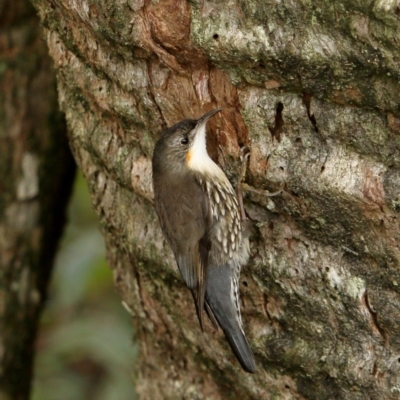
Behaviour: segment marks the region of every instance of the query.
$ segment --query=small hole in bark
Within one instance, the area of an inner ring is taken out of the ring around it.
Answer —
[[[323,376],[324,380],[329,381],[331,380],[331,378],[329,374],[328,373],[324,373]]]
[[[400,363],[400,358],[398,358],[398,362]]]
[[[291,194],[296,197],[300,197],[299,196],[296,192],[292,191],[291,190]]]
[[[219,36],[216,32],[213,36],[214,39],[217,40],[219,39]]]
[[[274,223],[272,221],[269,223],[269,227],[271,230],[274,229]]]
[[[276,108],[275,119],[275,123],[273,127],[269,125],[269,129],[272,136],[272,138],[276,138],[279,143],[281,140],[281,135],[283,128],[284,123],[283,116],[283,111],[284,107],[282,102],[278,102]]]
[[[325,170],[325,166],[322,166],[321,169],[321,173]]]
[[[285,387],[286,389],[290,389],[290,386],[286,384]]]
[[[263,69],[267,68],[266,67],[265,63],[263,61],[259,61],[258,66]]]
[[[100,93],[103,89],[101,86],[99,89]]]
[[[327,267],[325,268],[326,272],[329,272],[330,269],[331,268]]]
[[[243,281],[243,285],[246,287],[248,287],[248,285],[247,281]]]
[[[297,269],[295,269],[295,274],[298,275],[299,274],[299,270]]]
[[[284,171],[284,168],[283,167],[279,167],[280,170]]]
[[[302,143],[302,139],[299,137],[295,139],[295,142],[298,143]]]

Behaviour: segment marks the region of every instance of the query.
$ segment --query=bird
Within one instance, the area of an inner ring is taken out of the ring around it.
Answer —
[[[165,130],[155,144],[152,160],[152,173],[155,209],[163,232],[174,254],[179,270],[186,285],[192,293],[200,326],[203,332],[204,323],[203,316],[205,311],[214,326],[221,328],[232,350],[244,371],[254,373],[256,369],[255,358],[247,340],[243,329],[239,301],[239,280],[241,267],[248,262],[250,252],[248,235],[243,222],[236,193],[224,172],[209,156],[206,145],[206,130],[207,120],[222,110],[218,108],[208,112],[198,119],[185,119]]]

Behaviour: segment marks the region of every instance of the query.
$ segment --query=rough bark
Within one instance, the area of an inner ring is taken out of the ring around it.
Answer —
[[[0,400],[21,400],[29,398],[35,337],[39,315],[46,296],[46,289],[56,248],[65,220],[64,213],[72,184],[75,166],[67,141],[65,121],[58,110],[54,68],[42,35],[36,11],[28,1],[19,0],[14,2],[0,1]]]
[[[47,42],[58,69],[59,99],[70,127],[73,152],[88,181],[94,205],[101,222],[116,283],[127,308],[131,311],[141,349],[137,367],[137,390],[143,399],[388,399],[398,398],[400,390],[399,208],[400,158],[398,10],[396,1],[346,2],[315,1],[279,2],[250,0],[208,1],[161,0],[156,2],[113,0],[34,0],[46,31]],[[247,211],[253,223],[252,260],[242,273],[241,286],[244,324],[260,369],[254,376],[243,373],[231,353],[221,332],[214,332],[209,325],[203,335],[199,329],[190,294],[180,279],[170,250],[162,236],[152,205],[150,158],[153,146],[162,129],[186,117],[197,117],[216,106],[224,108],[220,118],[213,118],[208,139],[209,150],[234,183],[237,174],[239,147],[245,144],[252,148],[247,182],[258,188],[275,190],[285,181],[285,191],[273,200],[253,193],[246,198]]]

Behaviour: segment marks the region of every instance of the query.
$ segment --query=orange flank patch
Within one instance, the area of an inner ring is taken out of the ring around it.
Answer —
[[[188,152],[186,156],[186,162],[189,163],[192,157],[192,150],[188,151]]]

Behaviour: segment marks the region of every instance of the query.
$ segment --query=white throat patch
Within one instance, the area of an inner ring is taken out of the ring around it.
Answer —
[[[216,177],[224,181],[227,179],[222,171],[219,167],[209,156],[207,152],[206,145],[206,124],[202,124],[198,129],[199,129],[195,136],[194,142],[191,147],[186,157],[186,161],[189,168],[202,174]]]

